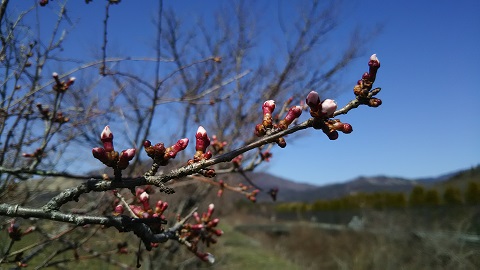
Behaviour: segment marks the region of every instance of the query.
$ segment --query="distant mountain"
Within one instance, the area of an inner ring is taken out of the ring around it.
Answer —
[[[300,184],[283,179],[280,181],[274,176],[262,173],[262,177],[253,176],[252,179],[269,179],[265,181],[266,186],[276,186],[280,187],[278,201],[294,201],[311,202],[317,200],[326,200],[343,197],[344,196],[361,192],[365,193],[382,192],[410,192],[415,185],[422,185],[429,188],[434,186],[453,185],[465,186],[467,182],[474,178],[480,180],[480,166],[472,168],[449,173],[434,177],[414,179],[410,179],[397,177],[381,176],[370,176],[372,177],[361,176],[342,183],[331,184],[323,186],[316,186],[305,184]]]
[[[325,200],[337,198],[361,192],[367,193],[380,192],[408,192],[418,183],[407,179],[395,177],[380,176],[368,177],[361,176],[349,181],[342,183],[326,185],[309,190],[305,192],[300,192],[292,195],[290,199],[294,201],[302,201],[309,202],[317,200]]]

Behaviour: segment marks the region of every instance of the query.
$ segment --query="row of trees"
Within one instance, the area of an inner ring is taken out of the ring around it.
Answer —
[[[446,187],[442,192],[435,188],[429,189],[422,186],[415,186],[409,194],[401,193],[383,192],[369,193],[359,193],[346,196],[338,199],[328,200],[319,200],[312,203],[282,203],[277,206],[277,211],[318,211],[329,210],[333,211],[340,210],[347,210],[367,208],[380,209],[402,208],[409,207],[414,208],[423,207],[446,206],[471,205],[480,205],[480,183],[471,181],[463,193],[458,187],[451,186]]]

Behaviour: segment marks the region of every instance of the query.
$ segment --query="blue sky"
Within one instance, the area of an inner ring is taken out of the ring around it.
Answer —
[[[369,20],[383,22],[384,30],[375,40],[368,50],[378,55],[381,65],[375,85],[383,88],[379,96],[384,102],[378,109],[362,108],[339,118],[353,125],[354,132],[333,142],[324,141],[320,133],[295,142],[295,147],[287,147],[283,152],[282,157],[275,160],[269,169],[275,174],[317,184],[348,180],[359,175],[386,175],[412,178],[433,176],[476,165],[480,162],[480,107],[478,103],[480,99],[480,48],[480,1],[363,1],[355,6],[356,13],[347,23],[359,23]],[[362,64],[353,64],[344,78],[353,82],[366,67]],[[352,95],[347,91],[336,99],[340,105],[346,103]],[[315,162],[307,152],[313,152],[315,147],[319,153],[319,159]],[[296,176],[295,170],[281,170],[287,167],[302,168],[303,175]],[[301,155],[305,158],[289,158]]]
[[[368,70],[366,63],[370,54],[377,53],[382,65],[375,86],[383,88],[378,97],[384,101],[380,108],[361,107],[339,118],[353,125],[354,133],[347,135],[341,134],[337,141],[329,141],[323,133],[313,131],[293,142],[289,142],[288,148],[275,150],[273,160],[262,169],[285,178],[319,185],[351,179],[360,175],[386,175],[413,178],[434,176],[480,164],[480,89],[479,85],[480,71],[480,1],[383,1],[344,1],[341,22],[336,42],[340,42],[357,24],[369,28],[381,24],[384,30],[366,48],[364,57],[357,60],[341,75],[343,83],[336,99],[340,107],[353,97],[352,88],[363,72]],[[143,56],[139,51],[151,45],[153,38],[150,21],[156,10],[156,5],[123,0],[120,5],[112,7],[111,28],[109,42],[115,45],[118,52],[130,53],[133,49],[138,56]],[[78,22],[78,26],[73,30],[70,50],[85,53],[101,44],[104,1],[96,0],[86,6],[83,1],[71,1],[68,13],[72,21]],[[218,6],[227,1],[165,1],[165,6],[172,6],[187,21],[198,16],[207,16]],[[277,8],[289,11],[302,1],[259,1],[262,7],[261,20],[275,30]],[[46,15],[54,10],[48,6],[40,11]],[[55,16],[44,16],[45,20],[53,20]]]

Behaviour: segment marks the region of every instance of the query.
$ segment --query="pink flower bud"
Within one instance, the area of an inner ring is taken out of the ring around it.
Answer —
[[[331,99],[326,99],[321,103],[322,109],[322,114],[323,114],[327,117],[332,117],[337,108],[337,105],[335,101]]]
[[[350,124],[346,123],[343,124],[343,130],[342,128],[343,133],[348,134],[352,132],[353,130],[352,126]]]
[[[139,201],[141,202],[148,201],[149,197],[149,194],[146,192],[142,192],[138,197]]]
[[[370,57],[370,61],[368,62],[369,68],[370,81],[373,82],[375,81],[376,73],[380,66],[380,62],[375,53]]]
[[[305,101],[312,111],[318,111],[320,104],[320,99],[319,94],[315,91],[311,91],[307,96],[306,101]]]
[[[122,204],[118,204],[115,208],[114,211],[114,215],[119,215],[123,214],[124,210],[124,206]]]
[[[108,158],[108,157],[104,148],[97,147],[92,149],[92,153],[95,158],[103,162],[107,160]]]
[[[114,151],[113,140],[113,134],[110,129],[108,125],[104,128],[104,129],[101,134],[101,141],[103,142],[105,151],[108,152]]]
[[[145,149],[146,147],[150,147],[151,146],[151,142],[148,140],[144,141],[143,147],[144,145]]]
[[[188,138],[186,138],[178,140],[176,144],[169,148],[171,150],[166,154],[171,158],[175,158],[177,153],[183,150],[187,147],[189,142]]]
[[[368,72],[366,72],[362,75],[362,79],[365,80],[369,80],[370,78],[370,76]],[[359,85],[363,83],[360,79],[357,83],[358,85],[359,83]]]
[[[206,159],[210,159],[213,155],[214,154],[210,151],[207,151],[204,155],[203,153],[203,158]]]
[[[119,160],[117,164],[118,168],[122,170],[126,168],[129,165],[129,161],[132,160],[135,155],[136,151],[136,150],[132,148],[132,149],[123,150],[120,155]]]
[[[223,230],[217,229],[212,231],[214,232],[213,233],[218,236],[222,236],[224,234]]]
[[[203,229],[204,227],[204,225],[202,224],[195,224],[193,225],[192,225],[189,227],[193,230],[198,230],[196,231]]]
[[[163,213],[168,207],[168,203],[166,202],[162,202],[160,199],[159,202],[158,200],[156,204],[155,213],[157,213],[159,215],[163,214]]]
[[[206,253],[205,256],[203,256],[202,260],[211,264],[214,264],[215,262],[215,257],[210,253]]]
[[[196,151],[201,151],[202,153],[206,151],[206,149],[210,144],[210,140],[205,129],[201,126],[199,126],[199,127],[196,134]]]
[[[207,219],[211,219],[210,218],[214,211],[214,204],[209,204],[207,212]]]
[[[381,105],[382,104],[382,100],[377,98],[371,98],[369,101],[368,106],[373,107],[377,107]]]
[[[220,220],[218,219],[220,218],[216,218],[212,220],[208,223],[209,228],[210,227],[216,227],[218,224]]]
[[[272,114],[275,108],[275,104],[274,100],[268,100],[266,101],[265,101],[262,107],[264,116],[266,114]]]
[[[201,223],[202,222],[198,213],[199,212],[194,212],[193,216],[195,220],[197,223]]]
[[[378,67],[380,67],[380,62],[376,54],[374,54],[370,57],[369,66],[370,66],[374,65]]]
[[[287,113],[286,117],[284,119],[287,125],[287,126],[291,124],[294,120],[300,116],[302,112],[302,108],[299,106],[292,106]]]

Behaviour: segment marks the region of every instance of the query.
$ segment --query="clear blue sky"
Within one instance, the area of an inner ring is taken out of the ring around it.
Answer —
[[[480,69],[480,1],[375,1],[345,1],[338,39],[358,25],[369,27],[379,24],[383,25],[383,30],[367,48],[364,57],[354,62],[342,76],[345,83],[336,99],[340,107],[353,97],[351,90],[355,83],[367,69],[366,62],[370,54],[377,53],[382,65],[375,85],[383,89],[379,96],[383,101],[383,105],[377,109],[362,107],[339,119],[352,124],[354,132],[348,135],[341,134],[337,141],[330,142],[322,132],[313,132],[289,144],[286,149],[275,150],[273,160],[264,168],[273,174],[297,181],[313,183],[318,185],[347,180],[362,175],[386,175],[412,178],[433,176],[476,165],[480,163]],[[150,21],[156,10],[155,2],[125,1],[112,8],[110,43],[118,44],[117,51],[129,52],[135,50],[137,56],[143,56],[139,51],[152,43],[153,38],[144,29],[151,31]],[[71,1],[71,8],[67,11],[74,22],[79,17],[77,29],[71,33],[80,33],[70,44],[75,44],[74,49],[85,53],[92,47],[101,45],[104,1],[96,0],[86,6],[83,1]],[[165,1],[165,5],[174,7],[187,21],[200,15],[210,14],[222,1]],[[276,24],[279,5],[285,11],[302,1],[253,1],[262,3],[264,12],[260,14],[264,22]],[[41,12],[48,14],[52,9],[48,7]]]

